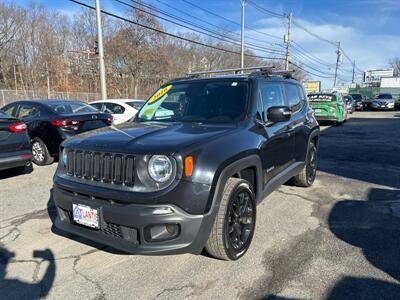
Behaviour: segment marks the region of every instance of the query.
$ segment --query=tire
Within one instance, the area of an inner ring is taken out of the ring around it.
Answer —
[[[54,157],[51,156],[46,145],[45,144],[40,138],[34,138],[32,141],[32,159],[35,164],[41,166],[47,165],[51,164],[54,160]]]
[[[205,248],[208,253],[215,258],[223,260],[237,260],[245,254],[251,243],[254,234],[256,219],[256,206],[255,197],[248,181],[237,178],[229,178],[224,188],[220,206],[207,242]],[[238,215],[237,209],[241,210]]]
[[[293,177],[293,184],[299,187],[310,187],[313,183],[315,179],[316,175],[317,165],[317,149],[314,143],[315,142],[310,142],[309,146],[307,151],[306,164],[302,170],[299,174]]]

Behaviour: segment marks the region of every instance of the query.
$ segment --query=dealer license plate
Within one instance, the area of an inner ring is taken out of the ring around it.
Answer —
[[[85,205],[77,204],[73,204],[73,219],[76,223],[89,227],[98,229],[99,227],[99,215],[98,210]]]

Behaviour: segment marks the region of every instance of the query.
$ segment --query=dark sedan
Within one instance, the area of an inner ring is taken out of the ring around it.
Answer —
[[[44,165],[51,164],[58,154],[60,145],[62,141],[76,134],[103,127],[108,126],[112,123],[112,117],[110,114],[102,113],[96,109],[82,102],[73,100],[34,100],[30,101],[26,100],[12,103],[5,106],[2,110],[6,113],[18,118],[22,121],[27,124],[32,146],[33,162],[38,165]]]
[[[11,116],[5,114],[0,111],[0,170],[10,169],[14,168],[22,172],[26,166],[31,164],[31,157],[32,159],[30,140],[27,132],[27,128],[26,124]]]

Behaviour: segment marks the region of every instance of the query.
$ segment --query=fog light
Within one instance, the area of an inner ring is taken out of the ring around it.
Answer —
[[[155,208],[153,211],[153,215],[161,215],[170,214],[174,212],[173,209],[172,209],[168,207],[158,207],[160,208]]]
[[[64,221],[69,220],[69,216],[68,212],[58,207],[57,208],[58,214],[61,221]]]
[[[161,241],[169,240],[175,238],[179,235],[180,228],[179,224],[157,224],[159,225],[154,225],[148,226],[145,230],[145,239],[150,242]]]

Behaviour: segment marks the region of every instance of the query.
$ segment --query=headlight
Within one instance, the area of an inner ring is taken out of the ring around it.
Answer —
[[[150,159],[148,163],[148,171],[150,176],[154,181],[158,182],[163,183],[169,180],[170,179],[173,172],[173,168],[171,160],[166,156],[164,155],[155,155],[150,158]]]
[[[67,166],[68,162],[68,155],[66,150],[65,148],[62,150],[61,159],[64,166]]]

